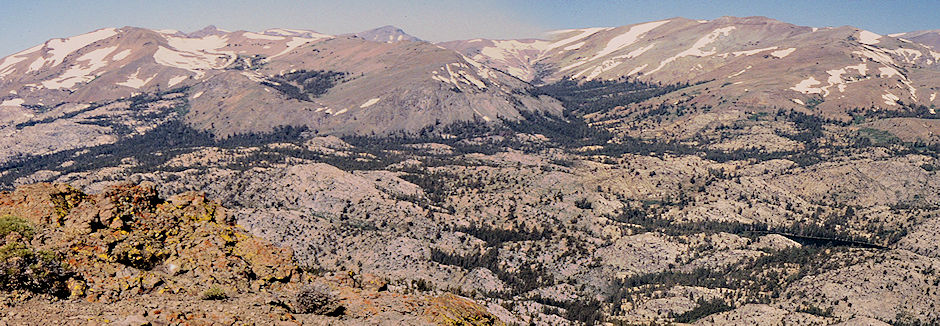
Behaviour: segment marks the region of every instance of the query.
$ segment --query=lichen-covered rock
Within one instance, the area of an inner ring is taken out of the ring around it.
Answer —
[[[77,273],[78,281],[73,282],[72,296],[85,296],[90,300],[114,300],[128,295],[153,292],[199,292],[210,284],[223,284],[240,292],[263,289],[288,282],[298,267],[293,263],[291,250],[276,247],[243,231],[216,202],[207,201],[203,195],[188,193],[175,196],[166,201],[160,198],[152,186],[127,184],[116,185],[97,195],[87,195],[67,185],[51,184],[39,184],[22,187],[11,193],[0,194],[0,211],[25,217],[41,232],[31,244],[37,248],[62,254],[66,265]]]
[[[275,246],[243,230],[220,204],[206,199],[203,194],[188,192],[162,200],[151,185],[119,184],[90,195],[63,184],[35,184],[0,193],[0,216],[9,216],[0,222],[0,244],[0,309],[9,312],[0,323],[17,324],[76,323],[135,325],[158,324],[257,324],[300,324],[323,325],[350,324],[491,324],[499,320],[471,300],[452,296],[434,297],[418,293],[404,294],[387,291],[388,280],[378,276],[347,271],[323,276],[303,272],[295,263],[292,250]],[[204,293],[211,289],[226,294],[204,301]]]

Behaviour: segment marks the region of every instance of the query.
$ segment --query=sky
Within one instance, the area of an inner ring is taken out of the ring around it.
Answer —
[[[194,31],[211,24],[223,29],[260,31],[271,27],[307,29],[329,34],[351,33],[386,25],[394,25],[417,37],[431,41],[440,41],[477,38],[514,38],[539,37],[549,30],[585,27],[619,26],[674,17],[697,19],[712,19],[723,16],[764,16],[799,25],[819,27],[851,25],[881,34],[940,28],[940,0],[885,1],[809,0],[767,1],[760,0],[702,1],[648,0],[637,1],[615,0],[461,0],[405,0],[383,1],[345,0],[341,1],[233,0],[98,0],[94,1],[58,0],[0,0],[0,58],[54,38],[63,38],[106,27],[134,26],[156,29],[175,29],[183,31]]]

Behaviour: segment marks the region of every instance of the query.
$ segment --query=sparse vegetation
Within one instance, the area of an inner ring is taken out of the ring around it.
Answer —
[[[342,315],[344,308],[340,305],[328,286],[317,282],[316,284],[308,285],[300,289],[296,294],[292,304],[294,313],[310,313],[322,315],[335,316]]]
[[[47,251],[36,250],[22,243],[12,242],[0,246],[0,290],[7,291],[23,290],[35,293],[48,294],[59,297],[66,297],[69,293],[66,282],[73,274],[59,258],[57,254]]]
[[[224,300],[228,298],[226,291],[221,287],[217,286],[213,286],[203,292],[202,297],[203,300]]]
[[[0,216],[0,238],[5,238],[9,233],[15,232],[27,239],[31,239],[35,231],[27,220],[11,215]]]

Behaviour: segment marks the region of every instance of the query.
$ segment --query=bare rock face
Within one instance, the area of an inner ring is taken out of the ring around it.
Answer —
[[[15,324],[49,322],[49,315],[64,320],[83,319],[129,325],[176,323],[189,320],[199,324],[244,322],[266,324],[277,322],[312,324],[368,324],[402,322],[409,324],[464,323],[485,325],[500,324],[499,320],[473,301],[455,296],[405,295],[388,292],[387,280],[374,275],[350,273],[319,277],[304,272],[294,263],[292,250],[275,246],[244,231],[222,206],[199,193],[187,192],[163,200],[151,184],[122,183],[107,188],[99,194],[86,194],[67,185],[46,183],[24,186],[12,192],[0,192],[0,229],[4,233],[0,241],[0,277],[4,282],[0,294],[5,311],[11,311],[3,321]],[[387,310],[391,312],[377,315],[371,312]]]
[[[235,292],[264,288],[288,282],[298,275],[297,266],[292,264],[292,251],[275,247],[238,229],[222,207],[205,199],[203,195],[188,193],[175,196],[166,201],[159,198],[153,188],[145,185],[120,185],[107,189],[104,193],[89,196],[66,185],[36,184],[3,195],[5,213],[17,216],[29,216],[44,236],[35,238],[31,244],[38,249],[60,253],[71,270],[76,272],[73,295],[91,300],[114,301],[130,295],[155,292],[187,293],[196,296],[208,287],[221,286]],[[243,275],[255,275],[253,280]]]

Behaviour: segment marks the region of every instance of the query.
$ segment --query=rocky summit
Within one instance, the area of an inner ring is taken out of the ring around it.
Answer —
[[[0,193],[0,256],[2,287],[3,325],[18,325],[60,323],[142,325],[195,324],[365,324],[394,321],[412,324],[437,324],[442,323],[491,324],[499,320],[483,307],[468,299],[452,295],[436,295],[419,291],[407,294],[388,292],[388,280],[371,274],[315,272],[299,268],[289,248],[278,247],[247,232],[235,223],[230,213],[218,203],[209,200],[202,194],[187,192],[166,199],[159,197],[152,185],[119,184],[95,195],[88,195],[68,185],[43,183],[22,186],[11,192]]]
[[[859,28],[800,26],[764,17],[722,17],[705,21],[678,17],[614,27],[567,28],[537,38],[424,41],[392,26],[338,36],[287,27],[255,31],[227,31],[211,26],[190,33],[133,27],[107,28],[45,42],[0,60],[0,321],[0,325],[90,324],[95,325],[664,325],[935,325],[940,323],[940,150],[940,55],[936,30],[883,35]]]

